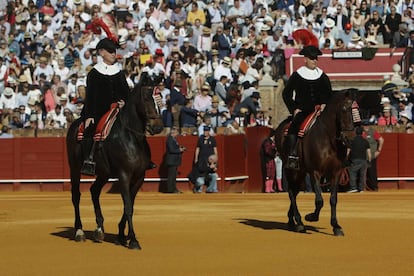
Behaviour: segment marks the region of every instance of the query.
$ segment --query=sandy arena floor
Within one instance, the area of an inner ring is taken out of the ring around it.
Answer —
[[[414,275],[414,191],[409,190],[356,194],[339,194],[338,217],[345,233],[345,237],[334,237],[329,222],[330,218],[329,195],[324,193],[325,205],[319,222],[307,224],[307,235],[288,231],[287,224],[288,194],[196,194],[188,193],[177,195],[150,193],[137,194],[134,220],[137,235],[143,249],[137,252],[114,244],[118,221],[121,215],[122,205],[120,195],[104,194],[102,200],[106,231],[105,242],[98,244],[89,240],[96,225],[89,194],[84,192],[81,204],[83,223],[89,239],[85,242],[77,243],[72,240],[73,211],[69,192],[44,193],[0,193],[0,275],[7,275],[313,275]],[[298,198],[302,216],[313,210],[314,195],[301,193]]]

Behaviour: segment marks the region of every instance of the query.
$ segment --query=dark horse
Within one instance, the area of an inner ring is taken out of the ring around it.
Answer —
[[[285,177],[287,177],[289,198],[291,202],[288,214],[290,228],[299,232],[307,232],[302,220],[298,208],[296,199],[307,173],[310,175],[312,185],[316,195],[315,204],[315,211],[305,216],[306,221],[318,221],[320,211],[323,206],[323,201],[320,183],[322,177],[326,177],[331,186],[330,202],[331,208],[331,224],[333,228],[334,235],[339,236],[344,235],[341,226],[338,224],[336,215],[337,195],[337,188],[340,175],[343,167],[343,163],[346,157],[345,132],[353,130],[354,126],[352,110],[355,95],[355,91],[349,90],[334,93],[334,94],[324,110],[309,131],[303,138],[298,140],[298,155],[300,158],[300,168],[296,170],[284,168]],[[276,130],[276,139],[277,147],[280,151],[284,164],[287,164],[288,151],[284,146],[284,131],[286,124],[291,120],[287,119],[280,124]]]
[[[124,206],[124,212],[118,226],[119,230],[116,243],[126,246],[129,239],[128,247],[134,249],[141,249],[140,245],[135,235],[132,218],[135,198],[138,191],[143,184],[145,171],[150,161],[150,157],[145,139],[146,131],[153,135],[162,131],[162,123],[152,95],[152,87],[138,84],[129,94],[126,104],[122,109],[112,128],[111,132],[108,136],[97,148],[95,152],[96,168],[96,179],[90,189],[95,212],[97,227],[94,233],[94,240],[99,243],[104,237],[103,216],[101,210],[99,198],[102,189],[110,177],[119,178],[118,182],[114,183],[120,191]],[[69,128],[66,139],[69,165],[70,166],[72,201],[75,212],[75,241],[85,241],[85,235],[82,229],[79,206],[80,198],[80,172],[83,160],[83,156],[80,145],[76,140],[79,126],[81,121],[77,120]],[[128,237],[123,233],[128,222]]]

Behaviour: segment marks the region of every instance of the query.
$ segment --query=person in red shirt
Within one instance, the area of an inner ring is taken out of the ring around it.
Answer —
[[[378,126],[393,126],[397,125],[398,121],[396,117],[391,114],[391,108],[387,106],[388,107],[384,107],[382,115],[378,118]]]

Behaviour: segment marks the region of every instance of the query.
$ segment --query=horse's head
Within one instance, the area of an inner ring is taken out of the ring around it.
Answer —
[[[361,121],[359,110],[359,107],[356,101],[357,89],[348,89],[336,93],[334,97],[337,97],[337,124],[340,132],[353,132],[355,125],[360,123]]]

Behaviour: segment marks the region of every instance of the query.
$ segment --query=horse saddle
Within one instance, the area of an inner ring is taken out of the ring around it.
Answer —
[[[118,115],[120,110],[118,107],[117,103],[113,103],[111,106],[110,110],[102,116],[102,117],[99,121],[95,131],[94,138],[93,136],[94,141],[103,141],[106,139],[109,134]],[[82,141],[84,137],[84,133],[85,129],[84,122],[82,122],[79,126],[77,138],[78,141]]]
[[[316,121],[319,116],[320,106],[321,105],[316,105],[315,108],[314,112],[308,115],[302,123],[299,130],[298,137],[303,138],[308,131],[309,131]],[[285,137],[288,133],[288,130],[291,124],[291,122],[290,122],[286,124],[284,128],[284,133]]]

